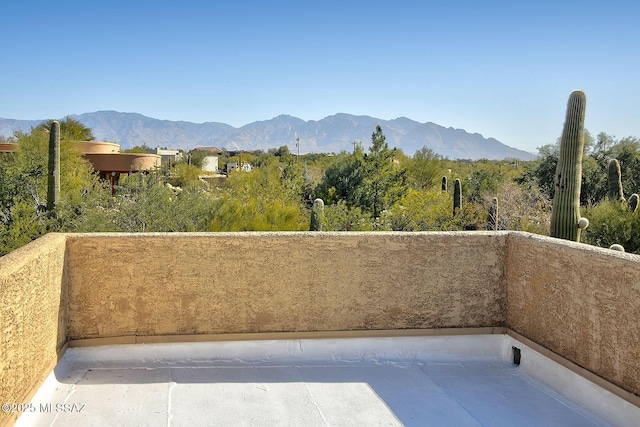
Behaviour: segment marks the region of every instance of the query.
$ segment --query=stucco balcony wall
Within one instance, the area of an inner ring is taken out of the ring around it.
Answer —
[[[508,304],[507,324],[509,328],[615,384],[636,394],[640,394],[640,309],[640,260],[639,256],[546,237],[514,232],[508,238],[507,286]]]
[[[69,297],[69,340],[110,337],[239,333],[246,332],[292,332],[427,328],[504,326],[506,320],[505,253],[507,234],[482,233],[461,235],[454,233],[318,233],[247,233],[243,234],[76,235],[68,239]]]
[[[27,402],[56,364],[64,352],[67,339],[67,302],[65,272],[65,236],[60,234],[49,234],[11,253],[0,258],[0,403],[16,403]],[[3,410],[0,414],[0,425],[17,417],[18,413],[5,413]]]
[[[358,333],[362,331],[419,330],[427,331],[489,329],[515,334],[627,391],[627,399],[637,405],[640,385],[640,257],[540,236],[514,232],[456,232],[448,233],[273,233],[49,234],[0,259],[0,402],[27,402],[68,346],[120,343],[198,341],[289,333]],[[0,426],[15,419],[16,413],[0,413]]]

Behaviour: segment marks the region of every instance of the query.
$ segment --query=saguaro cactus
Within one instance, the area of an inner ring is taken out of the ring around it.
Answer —
[[[488,221],[488,229],[491,230],[498,230],[498,199],[494,197],[492,200],[491,205],[489,208]]]
[[[311,212],[310,231],[322,231],[322,223],[321,219],[324,208],[324,203],[322,199],[318,198],[314,200],[312,210]]]
[[[563,132],[561,137],[559,157],[554,179],[555,189],[552,211],[550,236],[575,241],[580,241],[581,229],[588,227],[588,220],[580,217],[580,196],[583,152],[584,146],[584,126],[586,106],[586,97],[583,91],[577,90],[572,92],[569,98]]]
[[[621,201],[625,201],[621,179],[621,171],[619,163],[617,159],[611,159],[608,166],[608,196],[610,200]]]
[[[447,192],[447,177],[445,176],[443,176],[442,179],[441,189],[443,192]]]
[[[462,205],[462,200],[461,183],[459,179],[456,179],[454,185],[453,211],[453,215],[455,216],[457,212],[461,209]]]
[[[49,143],[48,176],[47,199],[47,212],[53,212],[59,200],[60,190],[60,125],[58,121],[53,121],[50,128]]]
[[[630,211],[634,213],[636,212],[638,205],[638,194],[635,194],[635,193],[631,195],[628,201]]]

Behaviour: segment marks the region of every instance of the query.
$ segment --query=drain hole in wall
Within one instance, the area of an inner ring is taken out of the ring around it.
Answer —
[[[512,346],[513,354],[513,363],[516,365],[520,365],[521,359],[521,350],[518,348],[514,346]]]

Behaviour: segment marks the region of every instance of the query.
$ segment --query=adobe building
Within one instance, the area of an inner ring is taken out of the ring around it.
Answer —
[[[216,147],[197,147],[192,150],[192,151],[197,152],[207,152],[213,155],[218,155],[222,153],[222,150]]]
[[[11,153],[15,152],[17,148],[17,144],[13,143],[0,143],[0,154],[7,153]]]
[[[151,153],[161,156],[161,163],[164,165],[171,166],[183,159],[183,154],[179,151],[181,150],[155,148]]]
[[[218,172],[219,168],[219,160],[218,156],[207,156],[203,158],[202,164],[202,168],[204,171],[213,172]]]
[[[109,142],[97,141],[80,141],[77,146],[81,151],[83,156],[92,164],[93,169],[97,172],[101,178],[107,180],[110,184],[113,194],[115,186],[118,182],[121,174],[126,174],[140,172],[147,172],[161,167],[161,156],[156,154],[142,153],[121,153],[119,144]],[[17,150],[18,144],[12,143],[2,143],[0,146],[0,153],[12,153]]]
[[[156,154],[144,153],[121,153],[119,144],[109,142],[89,141],[80,141],[78,145],[84,156],[92,165],[94,169],[102,179],[108,180],[114,193],[114,186],[118,184],[120,175],[139,172],[147,172],[161,167],[161,156]]]

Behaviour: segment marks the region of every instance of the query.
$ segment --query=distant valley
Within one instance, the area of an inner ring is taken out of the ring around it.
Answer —
[[[152,148],[163,147],[188,151],[199,146],[214,146],[231,150],[266,150],[286,145],[293,152],[296,148],[296,141],[299,137],[301,153],[318,152],[335,153],[352,150],[354,142],[360,142],[367,148],[376,125],[380,125],[390,147],[397,147],[410,156],[422,147],[426,147],[443,156],[452,159],[495,159],[514,158],[531,161],[536,155],[507,146],[494,138],[485,138],[481,135],[461,129],[447,128],[430,122],[422,123],[404,117],[390,120],[339,113],[317,121],[307,121],[287,115],[281,115],[269,120],[254,122],[238,128],[219,122],[196,123],[181,121],[159,120],[135,113],[125,113],[113,111],[101,111],[70,116],[91,128],[96,139],[119,143],[123,149],[146,145]],[[0,135],[8,137],[18,130],[26,132],[43,120],[29,121],[25,120],[0,119]]]

